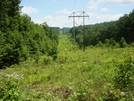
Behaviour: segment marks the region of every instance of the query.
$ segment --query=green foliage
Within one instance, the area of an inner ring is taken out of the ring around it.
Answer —
[[[128,46],[124,38],[122,37],[119,43],[120,47],[123,48],[127,47]]]
[[[133,56],[131,56],[130,59],[129,59],[118,65],[118,70],[119,68],[118,73],[118,74],[115,78],[115,84],[116,88],[120,89],[124,91],[133,91],[134,89],[134,77],[133,79],[134,73],[134,65]]]
[[[52,63],[53,59],[52,57],[48,56],[44,56],[44,64],[47,65]]]
[[[0,99],[3,101],[19,101],[20,94],[20,90],[18,89],[18,85],[17,84],[13,79],[9,78],[9,79],[2,80],[5,81],[1,84],[0,91]]]
[[[110,39],[105,39],[104,43],[105,45],[105,47],[110,47],[115,48],[113,47],[118,48],[119,47],[118,43],[112,38]]]
[[[85,88],[80,86],[76,93],[76,95],[75,95],[77,100],[80,101],[86,101],[90,99],[87,97],[90,97],[86,94],[88,93],[87,89],[85,89]]]
[[[133,72],[128,68],[132,68],[134,63],[132,58],[134,55],[133,47],[119,48],[113,48],[111,51],[109,48],[95,47],[89,48],[84,52],[78,49],[74,52],[72,49],[73,44],[70,41],[70,36],[62,35],[59,36],[58,55],[56,61],[53,61],[53,57],[47,53],[51,53],[52,46],[49,46],[49,42],[52,45],[51,41],[48,36],[54,37],[51,35],[46,35],[44,29],[40,28],[40,25],[36,25],[31,27],[36,27],[34,31],[30,33],[30,30],[25,33],[21,33],[22,40],[20,42],[24,44],[20,44],[19,53],[22,60],[28,58],[27,61],[22,62],[18,65],[11,65],[15,68],[0,69],[0,88],[4,88],[6,83],[3,81],[3,77],[6,77],[6,74],[9,74],[10,77],[14,77],[13,73],[18,74],[17,78],[21,78],[23,74],[23,79],[18,79],[12,80],[10,84],[17,84],[16,91],[21,91],[18,100],[25,101],[45,101],[43,100],[52,101],[109,101],[130,101],[134,98],[133,89],[133,83],[134,76],[129,74]],[[127,60],[128,54],[131,54],[131,58]],[[122,81],[121,86],[118,84],[119,80]],[[114,39],[108,39],[110,41],[108,42],[111,46],[110,42]],[[32,45],[36,44],[34,51]],[[5,42],[3,38],[0,37],[3,43]],[[123,83],[130,80],[129,84]],[[34,58],[39,63],[36,63],[33,59]],[[123,85],[130,85],[127,89],[127,86],[122,86]],[[127,78],[120,79],[122,76]],[[0,92],[1,96],[5,93]],[[55,40],[52,41],[57,45]],[[121,70],[125,70],[125,72],[121,72]],[[0,36],[5,36],[2,33]],[[5,45],[0,45],[1,48]],[[12,93],[13,96],[17,94]],[[40,32],[44,33],[45,34],[40,34]],[[39,55],[39,60],[37,59]],[[105,45],[105,42],[102,43]],[[8,92],[5,94],[8,95]],[[29,23],[34,24],[35,23]]]
[[[116,90],[112,90],[108,91],[107,96],[107,97],[102,100],[106,101],[128,101],[125,97],[125,92],[120,91],[120,89],[114,89]]]
[[[124,47],[128,46],[125,44],[128,43],[129,43],[129,44],[133,42],[134,38],[134,27],[133,29],[134,23],[133,24],[134,20],[134,9],[130,14],[126,14],[122,17],[119,18],[119,20],[115,21],[101,23],[97,24],[99,23],[92,25],[88,25],[84,26],[85,34],[86,37],[85,38],[85,46],[95,45],[94,46],[98,44],[99,41],[103,42],[101,43],[106,43],[106,47],[110,45],[110,47],[118,47],[120,46],[116,43],[120,43],[122,37],[124,38],[126,42],[123,43],[121,41],[120,47]],[[83,37],[83,27],[81,26],[79,26],[75,28],[76,30],[75,29],[76,37],[76,41],[80,47],[80,49],[83,45],[84,47],[84,42],[81,42],[84,40]],[[71,32],[73,36],[74,29],[73,31],[74,28],[73,28],[70,30],[70,34]],[[111,42],[106,42],[108,41],[105,39],[107,39]]]
[[[61,63],[66,63],[68,60],[68,54],[67,53],[63,53],[59,55],[57,59],[58,62]]]
[[[102,42],[100,40],[96,46],[99,47],[103,47],[104,46]]]
[[[19,59],[20,55],[19,50],[21,43],[21,36],[17,35],[19,34],[15,32],[13,33],[6,33],[8,34],[3,33],[1,34],[5,34],[3,36],[4,41],[2,43],[1,41],[1,46],[3,49],[2,48],[0,55],[1,53],[0,62],[1,64],[0,65],[3,66],[10,66],[10,65],[15,63],[19,63]]]
[[[106,47],[109,47],[110,45],[110,40],[109,39],[105,39],[105,41],[104,42]]]
[[[134,77],[133,79],[134,75],[134,65],[133,56],[130,57],[130,58],[117,65],[117,75],[115,76],[114,83],[114,88],[113,90],[109,90],[106,94],[106,98],[105,96],[104,101],[114,101],[112,100],[117,101],[131,101],[133,99],[134,95]]]
[[[13,1],[9,0],[5,0],[7,1],[1,1],[0,8],[0,12],[1,10],[0,15],[0,26],[1,30],[0,28],[1,32],[7,33],[6,32],[10,30],[12,31],[16,31],[17,30],[19,25],[18,25],[20,13],[19,15],[19,5],[21,1],[22,0],[11,0]]]
[[[31,20],[31,18],[27,15],[26,14],[20,15],[19,6],[20,0],[14,1],[15,0],[10,1],[9,0],[5,1],[1,1],[3,2],[0,4],[1,13],[0,14],[0,28],[1,26],[0,33],[0,49],[1,47],[0,54],[0,69],[3,68],[9,67],[14,64],[18,64],[28,59],[28,58],[32,58],[36,60],[36,62],[38,62],[41,55],[44,54],[51,56],[55,59],[57,58],[57,51],[58,39],[58,35],[59,33],[55,31],[52,31],[46,23],[40,24],[42,25],[34,24]],[[7,9],[3,9],[3,7],[5,8]]]
[[[62,33],[64,34],[68,34],[70,29],[72,28],[64,27],[62,29]]]

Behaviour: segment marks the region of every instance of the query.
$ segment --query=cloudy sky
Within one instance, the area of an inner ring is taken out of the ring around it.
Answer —
[[[22,13],[27,14],[31,17],[32,21],[33,21],[40,24],[44,22],[48,22],[46,23],[51,27],[72,27],[73,25],[73,23],[72,18],[68,19],[68,16],[70,16],[74,10],[78,16],[83,11],[84,11],[89,15],[89,19],[87,18],[85,18],[85,24],[93,24],[102,22],[107,21],[114,21],[125,14],[129,14],[134,8],[134,0],[22,0],[21,4],[19,5],[23,6],[22,11]],[[82,19],[80,19],[76,18],[76,22],[79,26],[82,22]]]

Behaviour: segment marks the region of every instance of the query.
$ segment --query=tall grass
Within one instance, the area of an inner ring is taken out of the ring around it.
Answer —
[[[37,61],[29,60],[23,62],[19,65],[13,65],[11,69],[0,70],[0,85],[1,89],[4,85],[3,84],[3,78],[7,79],[10,77],[6,77],[7,73],[9,75],[17,74],[17,75],[22,78],[17,79],[13,76],[10,76],[11,79],[12,77],[16,83],[18,88],[16,89],[20,91],[20,96],[18,100],[25,101],[102,101],[108,97],[107,93],[109,90],[113,90],[115,87],[115,78],[118,74],[118,69],[117,65],[122,63],[124,60],[130,56],[134,56],[134,52],[132,47],[126,48],[118,48],[114,49],[90,47],[87,47],[85,52],[82,52],[84,51],[78,49],[74,52],[73,48],[73,44],[71,43],[65,35],[61,35],[58,48],[59,48],[59,52],[58,57],[56,61],[51,60],[50,57],[44,56],[41,57],[38,63],[35,62]],[[3,99],[1,95],[0,99]],[[133,75],[132,78],[134,80]]]

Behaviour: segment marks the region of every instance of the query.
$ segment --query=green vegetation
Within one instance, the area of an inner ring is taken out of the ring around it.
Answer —
[[[10,1],[10,0],[5,1],[7,2],[3,1],[1,2],[0,7],[1,11],[0,16],[0,68],[5,68],[10,66],[13,64],[18,64],[23,61],[28,60],[26,59],[32,58],[36,60],[38,63],[39,58],[42,54],[45,55],[52,56],[54,60],[57,56],[58,35],[58,32],[54,31],[51,30],[46,23],[40,24],[42,25],[35,24],[32,22],[30,17],[24,14],[25,15],[20,15],[19,8],[19,6],[20,0],[15,1],[15,0]]]
[[[86,30],[86,38],[85,42],[87,47],[85,52],[79,49],[83,47],[83,34],[81,27],[76,28],[76,43],[74,48],[72,36],[71,34],[59,34],[59,32],[50,28],[45,22],[40,25],[33,23],[28,15],[21,15],[19,11],[19,6],[20,0],[7,0],[5,1],[1,1],[0,6],[0,47],[0,101],[134,101],[134,58],[133,27],[133,17],[134,11],[128,15],[125,15],[117,21],[98,24],[91,26],[92,25],[85,26]],[[129,28],[130,36],[128,40],[126,35],[127,30],[126,26],[131,27]],[[68,31],[68,28],[65,28],[65,31]],[[71,28],[70,32],[73,30]]]
[[[65,27],[63,27],[62,30],[63,34],[65,34],[69,33],[69,32],[71,28]]]
[[[16,92],[19,94],[18,100],[25,101],[62,101],[62,100],[69,101],[131,101],[134,97],[134,92],[133,88],[134,84],[134,62],[133,58],[134,54],[133,47],[119,48],[113,48],[115,49],[110,48],[88,47],[85,53],[78,49],[74,53],[72,43],[68,40],[69,36],[64,35],[60,35],[59,39],[58,54],[56,61],[53,61],[51,57],[45,56],[41,56],[38,63],[32,60],[28,60],[23,62],[19,65],[12,65],[12,68],[4,70],[0,70],[1,77],[0,78],[1,83],[0,85],[1,89],[5,87],[8,89],[8,85],[2,85],[7,80],[11,80],[17,84],[17,88],[13,88],[20,92]],[[0,98],[2,99],[2,95]],[[11,95],[14,96],[14,94]]]
[[[122,45],[122,44],[117,45],[119,44],[117,43],[120,43],[121,40],[124,41],[126,41],[127,44],[131,44],[134,40],[134,9],[133,11],[129,13],[131,14],[126,14],[122,17],[118,19],[120,20],[114,21],[101,23],[92,25],[88,25],[84,26],[85,36],[85,46],[89,46],[92,45],[94,46],[101,42],[105,44],[106,38],[108,42],[109,41],[113,40],[112,41],[110,45],[115,46],[115,47],[119,46],[119,47],[124,47],[125,46],[126,48],[126,44],[124,42],[123,46]],[[80,48],[82,48],[84,44],[84,40],[83,42],[84,37],[83,26],[80,26],[75,28],[76,30],[75,29],[76,37],[76,41],[78,44]],[[73,37],[73,31],[74,33],[73,29],[74,29],[73,27],[70,31],[70,34],[71,32]],[[109,45],[110,44],[106,44],[106,47],[109,46]],[[123,38],[124,38],[123,40],[121,39]]]

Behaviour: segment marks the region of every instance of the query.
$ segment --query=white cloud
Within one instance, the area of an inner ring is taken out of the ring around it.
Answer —
[[[99,5],[101,3],[107,3],[105,4],[110,3],[119,4],[120,5],[125,4],[129,5],[127,4],[134,4],[134,0],[99,0],[93,1],[95,0],[90,0],[89,3],[90,4]]]
[[[48,15],[43,19],[49,21],[53,20],[53,16],[49,15]]]
[[[47,26],[54,27],[62,27],[60,28],[65,27],[73,27],[73,19],[68,17],[72,12],[73,11],[68,11],[67,9],[63,9],[63,10],[55,12],[56,13],[60,15],[51,16],[53,15],[48,15],[43,18],[39,19],[34,19],[33,21],[36,23],[40,24],[44,22],[45,22],[49,25]],[[83,21],[82,20],[84,19],[80,18],[75,18],[76,24],[76,26],[82,24]],[[96,15],[94,14],[96,13],[92,13],[92,16]],[[79,13],[78,14],[79,16]]]
[[[66,27],[73,27],[73,21],[70,17],[70,19],[68,19],[68,16],[54,16],[49,15],[45,16],[45,17],[41,19],[37,19],[33,20],[34,22],[40,24],[44,22],[45,22],[51,27],[61,27],[59,28]],[[88,13],[89,16],[90,14],[90,19],[88,20],[89,19],[85,19],[85,24],[91,24],[91,23],[93,24],[103,22],[109,21],[113,21],[117,20],[122,16],[125,14],[102,14],[92,13]],[[78,19],[76,18],[75,20],[77,24],[76,23],[76,27],[78,23],[78,25],[82,24],[82,19]],[[94,20],[96,22],[91,22]]]
[[[87,8],[92,10],[93,9],[97,9],[97,7],[98,3],[93,0],[90,0],[88,3],[88,4]]]
[[[97,7],[100,6],[103,2],[103,6],[107,5],[108,4],[117,4],[123,6],[128,6],[132,4],[134,4],[134,0],[95,0],[97,1],[93,0],[90,0],[88,3],[87,9],[91,10],[99,8]]]
[[[89,19],[96,18],[98,15],[98,13],[91,12],[86,14],[90,15],[89,16]]]
[[[124,15],[125,14],[103,14],[105,15],[102,14],[98,16],[97,15],[97,20],[98,18],[101,22],[108,21],[114,21],[119,19],[120,17]]]
[[[117,20],[125,14],[114,14],[116,15],[112,15],[109,19],[109,21],[113,21]]]
[[[45,16],[45,17],[41,19],[37,19],[33,20],[34,22],[40,24],[44,22],[45,22],[51,27],[58,27],[71,26],[72,25],[72,21],[67,18],[69,17],[65,16],[54,16],[49,15]]]
[[[59,28],[66,27],[73,27],[73,19],[72,18],[68,18],[68,16],[54,16],[49,15],[45,16],[45,17],[41,19],[37,19],[33,20],[34,22],[40,24],[44,22],[45,22],[49,25],[47,26],[54,27],[61,27]],[[80,19],[76,18],[75,20],[76,22],[76,26],[81,25],[83,21],[82,22],[82,18]]]
[[[72,13],[70,12],[66,9],[62,9],[64,10],[56,11],[57,14],[61,14],[68,15]]]
[[[104,7],[99,11],[106,12],[108,11],[108,9]]]
[[[134,0],[111,0],[108,2],[112,3],[116,3],[121,5],[122,4],[134,4]]]
[[[30,6],[24,6],[21,11],[23,12],[21,13],[27,14],[38,13],[38,10],[37,9]]]

